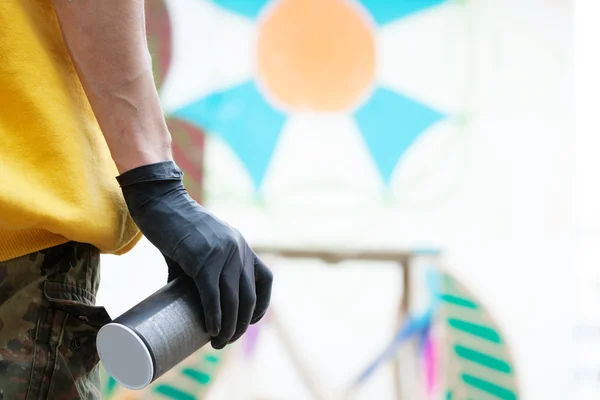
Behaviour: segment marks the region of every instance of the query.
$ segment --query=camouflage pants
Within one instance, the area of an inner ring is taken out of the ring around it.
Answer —
[[[100,399],[98,358],[95,341],[98,328],[110,320],[104,308],[94,306],[99,280],[99,251],[91,245],[72,242],[0,263],[0,400],[27,400],[50,399],[55,400]]]

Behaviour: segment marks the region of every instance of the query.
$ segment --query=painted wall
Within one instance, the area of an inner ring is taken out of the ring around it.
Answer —
[[[569,398],[572,301],[566,294],[572,285],[573,247],[571,208],[572,151],[571,72],[571,3],[533,0],[430,1],[420,10],[384,7],[385,1],[331,3],[311,30],[314,14],[312,1],[242,2],[219,0],[170,0],[166,5],[172,20],[173,46],[171,64],[160,91],[166,114],[205,128],[205,198],[207,207],[240,229],[252,243],[345,248],[389,248],[434,247],[445,250],[445,264],[489,307],[511,343],[525,400]],[[278,263],[274,304],[330,393],[339,392],[383,348],[392,336],[399,277],[392,266],[356,265],[333,269],[314,263]],[[272,333],[268,329],[261,339],[255,364],[232,363],[212,391],[213,398],[309,398]],[[160,255],[145,241],[125,257],[104,257],[103,282],[99,299],[115,317],[162,285],[167,275]],[[391,398],[390,368],[382,370],[361,392],[361,398]],[[326,20],[341,15],[340,23],[334,31]],[[296,24],[289,35],[277,34],[291,23]],[[331,56],[328,45],[340,50]],[[322,47],[313,47],[323,37]]]

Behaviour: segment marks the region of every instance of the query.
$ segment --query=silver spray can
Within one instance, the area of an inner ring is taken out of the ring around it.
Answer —
[[[145,387],[209,342],[211,338],[205,329],[203,313],[199,294],[193,281],[186,276],[181,276],[168,284],[99,330],[97,337],[97,347],[100,358],[106,370],[118,383],[127,388],[137,390]]]

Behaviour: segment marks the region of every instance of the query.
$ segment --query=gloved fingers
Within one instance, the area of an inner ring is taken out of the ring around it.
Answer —
[[[202,268],[199,273],[194,279],[199,292],[205,317],[205,322],[207,331],[213,338],[217,336],[221,330],[222,321],[222,313],[220,295],[220,291],[218,277],[213,277],[208,274],[209,268]]]
[[[273,279],[273,275],[271,271],[262,261],[259,257],[255,255],[254,264],[255,283],[257,300],[256,301],[256,305],[251,322],[251,324],[255,324],[262,319],[266,312],[270,303]]]
[[[241,337],[245,333],[249,326],[252,318],[256,303],[256,296],[253,276],[251,268],[246,268],[245,271],[240,278],[239,293],[239,305],[238,316],[235,335],[230,339],[229,344],[233,343]]]
[[[218,335],[211,340],[213,348],[218,349],[223,349],[235,333],[238,316],[239,304],[240,267],[229,265],[224,270],[220,278],[219,289],[220,287],[220,300],[222,312],[221,329]],[[241,260],[234,260],[236,262],[241,264]]]

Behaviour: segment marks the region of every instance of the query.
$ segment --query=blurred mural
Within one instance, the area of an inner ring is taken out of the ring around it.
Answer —
[[[546,1],[479,0],[147,0],[147,28],[157,84],[174,141],[173,150],[191,195],[241,230],[275,270],[277,286],[270,315],[227,352],[203,349],[141,393],[124,390],[105,375],[106,399],[332,399],[343,398],[431,400],[504,399],[563,399],[566,349],[554,349],[569,335],[551,323],[569,307],[552,296],[562,285],[558,271],[569,263],[568,249],[563,245],[569,236],[570,154],[568,94],[570,7]],[[164,268],[144,243],[123,261],[143,265],[146,270]],[[117,303],[118,285],[101,299]],[[107,288],[115,258],[106,258]],[[545,300],[529,300],[531,284]],[[550,347],[557,365],[542,361]],[[149,283],[145,296],[157,288]]]

